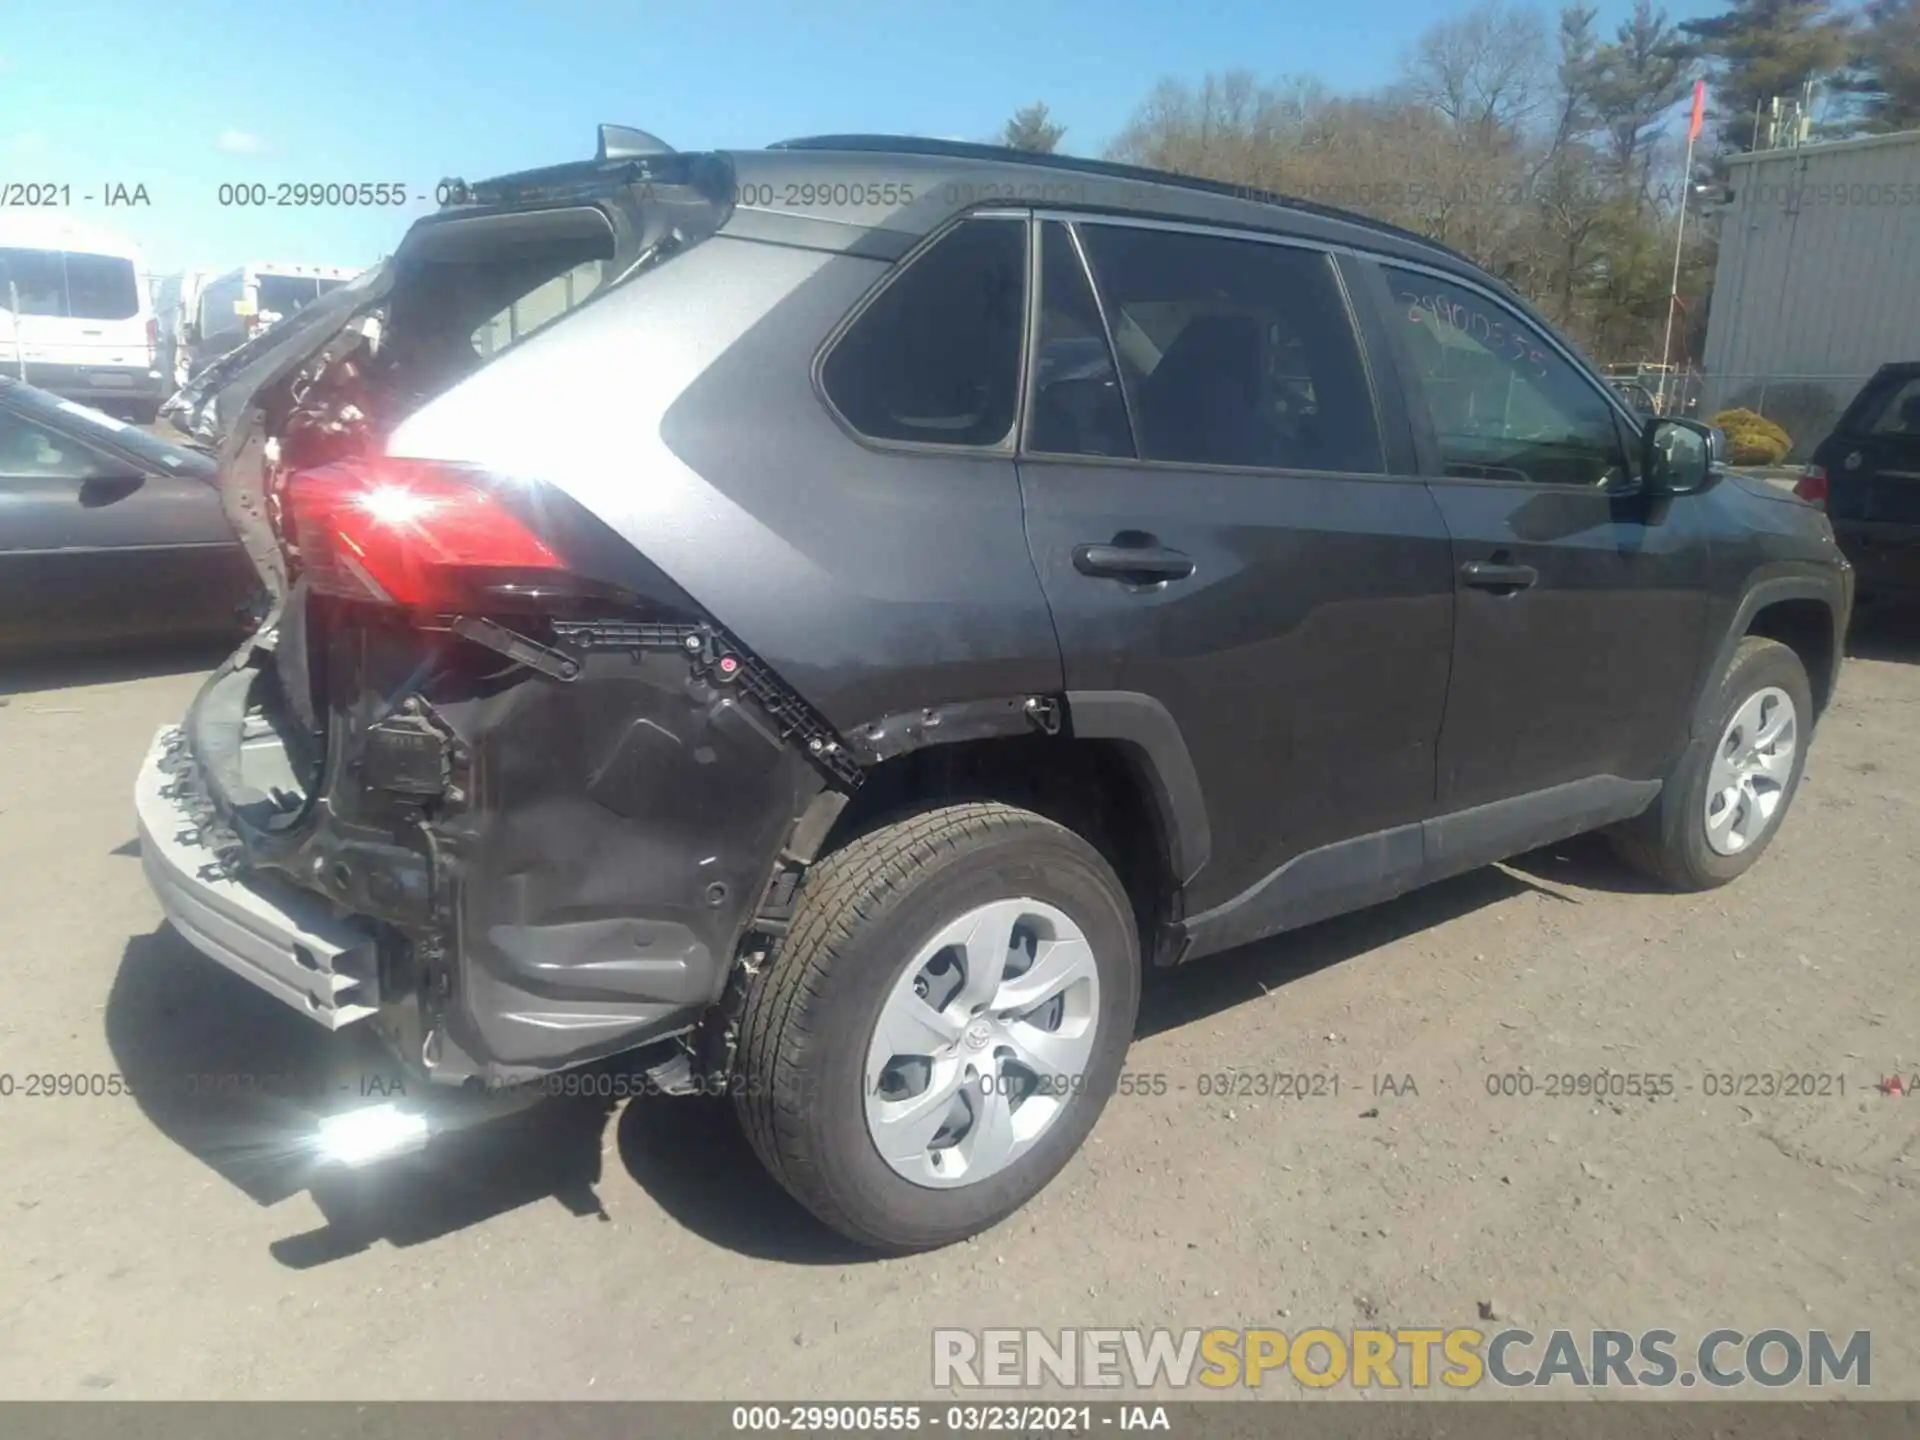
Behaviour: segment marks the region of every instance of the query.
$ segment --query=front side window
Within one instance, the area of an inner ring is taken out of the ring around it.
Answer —
[[[1395,301],[1394,316],[1424,397],[1445,473],[1449,477],[1608,487],[1626,482],[1629,471],[1614,410],[1599,390],[1515,312],[1484,295],[1436,276],[1386,266]]]
[[[122,469],[104,455],[81,442],[52,429],[48,429],[7,410],[0,410],[0,475],[11,478],[84,480],[112,475]]]
[[[1285,245],[1121,225],[1089,224],[1079,228],[1130,394],[1136,441],[1142,458],[1189,464],[1371,473],[1384,469],[1370,385],[1331,256],[1323,252]]]
[[[972,447],[996,445],[1007,437],[1016,410],[1025,303],[1026,224],[1014,219],[975,219],[960,224],[915,259],[864,310],[827,356],[820,376],[828,398],[854,430],[871,439]]]

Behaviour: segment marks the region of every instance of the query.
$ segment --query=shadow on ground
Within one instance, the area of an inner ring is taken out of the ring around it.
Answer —
[[[319,1164],[310,1142],[321,1114],[406,1097],[405,1081],[364,1025],[333,1035],[199,955],[170,926],[129,940],[105,1007],[105,1034],[119,1073],[127,1078],[144,1113],[160,1131],[263,1207],[309,1191],[327,1224],[273,1244],[275,1257],[292,1268],[305,1268],[366,1250],[378,1241],[401,1247],[422,1243],[538,1200],[555,1199],[577,1215],[607,1219],[596,1195],[608,1105],[559,1099],[507,1114],[494,1107],[456,1112],[468,1124],[441,1137],[424,1153],[363,1173],[330,1171]]]
[[[1548,885],[1600,893],[1646,895],[1671,893],[1668,888],[1629,867],[1600,833],[1588,833],[1527,853],[1505,862],[1502,868]],[[1570,898],[1553,891],[1547,891],[1562,899]]]
[[[14,696],[214,669],[235,648],[233,639],[208,642],[179,642],[133,648],[96,651],[74,655],[38,655],[0,660],[0,696]]]
[[[624,1103],[553,1100],[442,1136],[422,1154],[361,1174],[323,1171],[304,1142],[319,1112],[387,1099],[399,1076],[364,1025],[333,1035],[202,957],[169,927],[129,940],[106,1006],[106,1034],[118,1069],[134,1087],[142,1109],[161,1131],[263,1207],[308,1191],[328,1223],[273,1243],[272,1252],[285,1266],[303,1269],[362,1252],[379,1242],[401,1247],[424,1243],[535,1201],[556,1200],[577,1217],[608,1219],[597,1196],[607,1149],[667,1215],[713,1245],[788,1264],[849,1264],[872,1258],[813,1219],[761,1168],[725,1101],[645,1097]],[[1137,1034],[1145,1037],[1189,1025],[1311,973],[1537,887],[1517,870],[1487,868],[1306,929],[1148,978]],[[1552,873],[1555,882],[1589,886],[1610,860],[1563,861],[1540,851],[1542,870],[1577,863],[1576,873]],[[617,1107],[610,1148],[607,1121]]]
[[[1848,657],[1920,665],[1920,606],[1870,608],[1856,613],[1847,638],[1846,653]]]

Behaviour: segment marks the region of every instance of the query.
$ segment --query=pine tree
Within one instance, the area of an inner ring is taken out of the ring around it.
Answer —
[[[1870,0],[1862,9],[1852,75],[1843,87],[1860,99],[1860,127],[1870,133],[1920,129],[1920,0]]]
[[[1066,128],[1051,121],[1048,108],[1044,103],[1035,103],[1019,110],[1005,123],[1001,143],[1011,148],[1033,152],[1052,153],[1066,132]]]
[[[1833,14],[1829,0],[1734,0],[1730,9],[1719,15],[1681,22],[1680,29],[1693,38],[1695,51],[1708,61],[1714,72],[1709,81],[1721,150],[1739,153],[1756,147],[1755,113],[1777,98],[1796,99],[1809,80],[1819,80],[1839,70],[1849,58],[1850,16]]]

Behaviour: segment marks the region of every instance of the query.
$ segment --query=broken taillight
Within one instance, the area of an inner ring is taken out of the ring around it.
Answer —
[[[1828,477],[1825,468],[1819,465],[1807,465],[1794,487],[1794,493],[1803,500],[1824,509],[1828,501],[1829,491]]]
[[[375,455],[344,460],[292,474],[284,492],[289,541],[297,548],[302,570],[315,590],[335,596],[440,612],[492,607],[504,596],[537,601],[544,577],[559,578],[566,565],[487,485],[480,474],[444,463]]]

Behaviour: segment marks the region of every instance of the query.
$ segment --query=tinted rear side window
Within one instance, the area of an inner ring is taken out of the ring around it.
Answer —
[[[1026,225],[1017,219],[965,221],[913,261],[876,297],[827,356],[821,378],[829,399],[850,425],[868,438],[957,446],[995,445],[1007,436],[1015,414],[1024,318]]]
[[[1858,427],[1861,432],[1873,435],[1890,435],[1920,437],[1920,375],[1886,387],[1886,393],[1869,407],[1864,418],[1866,423]]]
[[[1382,452],[1371,392],[1348,310],[1328,254],[1293,246],[1092,223],[1079,229],[1130,391],[1136,440],[1143,458],[1192,464],[1373,473],[1382,472]]]
[[[1026,447],[1035,452],[1132,458],[1135,452],[1118,373],[1094,294],[1071,235],[1064,224],[1050,220],[1043,225],[1039,325]]]

